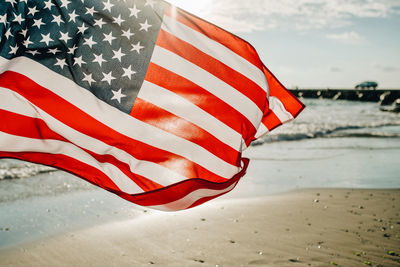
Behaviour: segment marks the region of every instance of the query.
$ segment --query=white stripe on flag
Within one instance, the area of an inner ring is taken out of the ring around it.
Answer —
[[[257,139],[262,136],[268,133],[269,131],[267,127],[262,123],[261,123],[255,135],[256,140]]]
[[[147,81],[144,81],[140,91],[138,97],[147,101],[175,115],[193,123],[213,135],[222,142],[233,148],[237,151],[240,151],[242,139],[241,134],[237,132],[211,115],[184,98],[168,90]]]
[[[198,85],[219,98],[228,104],[249,119],[250,122],[257,128],[258,128],[262,116],[262,112],[255,103],[237,90],[215,76],[187,60],[166,49],[156,45],[154,49],[151,61],[156,64],[187,79]]]
[[[209,38],[200,32],[196,31],[185,25],[166,15],[163,18],[162,29],[184,41],[192,45],[206,54],[207,54],[221,62],[245,76],[257,84],[265,91],[268,93],[268,85],[264,73],[254,65],[245,59],[223,45]]]
[[[162,166],[152,162],[139,160],[122,150],[111,146],[97,139],[91,137],[73,129],[54,118],[30,102],[22,96],[11,90],[0,87],[0,99],[4,100],[1,105],[0,108],[8,111],[29,117],[42,119],[51,130],[61,135],[73,144],[100,155],[112,155],[118,160],[129,165],[131,172],[147,178],[159,184],[166,186],[187,179],[187,178]],[[110,179],[114,179],[112,176]]]
[[[279,119],[280,120],[282,124],[289,121],[293,119],[293,118],[292,114],[287,111],[284,106],[282,102],[277,98],[273,96],[270,96],[269,101],[269,107]]]
[[[239,168],[224,161],[200,146],[189,141],[138,120],[128,114],[124,113],[100,100],[94,97],[92,93],[74,83],[73,81],[50,70],[46,67],[26,57],[18,57],[10,60],[0,57],[0,70],[4,71],[8,69],[22,74],[66,100],[97,120],[118,132],[131,138],[172,153],[182,156],[195,163],[222,177],[229,179],[240,170]]]
[[[139,186],[138,186],[128,177],[116,167],[114,165],[107,163],[102,163],[98,161],[86,152],[73,144],[57,140],[43,139],[35,139],[13,135],[0,131],[0,150],[7,152],[33,152],[40,153],[61,154],[75,159],[93,167],[104,173],[106,175],[116,184],[121,191],[131,194],[144,192]]]

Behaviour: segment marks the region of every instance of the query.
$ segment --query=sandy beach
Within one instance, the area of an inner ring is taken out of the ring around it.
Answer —
[[[251,199],[234,199],[214,201],[197,208],[183,212],[167,213],[144,210],[143,215],[134,219],[105,224],[77,231],[64,233],[45,239],[0,250],[0,266],[7,266],[188,266],[356,266],[400,266],[400,212],[399,208],[400,190],[326,189],[309,189]]]

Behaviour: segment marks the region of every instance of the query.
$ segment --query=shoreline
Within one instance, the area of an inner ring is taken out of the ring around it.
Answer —
[[[132,219],[123,220],[65,233],[12,247],[0,249],[0,266],[146,266],[150,265],[167,266],[335,266],[398,266],[400,262],[399,252],[400,232],[400,211],[398,201],[400,197],[400,189],[325,189],[306,189],[260,197],[247,199],[223,199],[207,203],[197,208],[180,212],[170,213],[151,211]]]

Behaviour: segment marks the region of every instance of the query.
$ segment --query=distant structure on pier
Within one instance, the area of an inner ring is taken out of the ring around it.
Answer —
[[[356,89],[363,89],[361,90],[368,89],[372,89],[376,90],[377,86],[378,88],[378,83],[373,81],[365,81],[361,83],[356,85],[355,88]]]

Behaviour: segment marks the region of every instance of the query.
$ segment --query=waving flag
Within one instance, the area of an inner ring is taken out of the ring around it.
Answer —
[[[278,126],[293,119],[305,106],[287,91],[262,63],[253,47],[238,37],[163,1],[145,0],[123,1],[69,0],[0,0],[0,157],[15,158],[56,167],[65,170],[137,204],[164,210],[177,210],[193,207],[232,190],[246,170],[248,160],[241,157],[241,153],[252,141]]]

